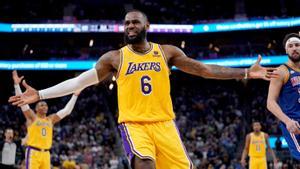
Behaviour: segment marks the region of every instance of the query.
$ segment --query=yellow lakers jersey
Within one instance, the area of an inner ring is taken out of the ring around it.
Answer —
[[[163,52],[159,44],[151,43],[150,42],[151,48],[148,52],[142,54],[134,51],[128,46],[126,46],[120,49],[121,55],[121,59],[117,77],[118,95],[119,116],[118,121],[119,123],[124,122],[151,122],[171,120],[175,118],[170,93],[170,82],[169,77],[170,71]]]
[[[30,146],[42,149],[50,149],[52,145],[53,126],[53,125],[50,119],[46,118],[39,118],[37,117],[35,121],[27,128],[27,140],[26,144],[29,146]]]
[[[264,132],[260,132],[259,135],[255,135],[253,131],[250,135],[250,139],[249,156],[252,157],[265,157],[266,155],[266,145],[265,136]]]

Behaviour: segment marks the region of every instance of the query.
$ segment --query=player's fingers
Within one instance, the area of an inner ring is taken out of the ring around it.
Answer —
[[[20,80],[24,79],[24,76],[22,76],[21,75]]]
[[[19,107],[26,105],[27,103],[23,101],[19,101],[21,102],[18,104],[18,108]]]
[[[293,129],[287,130],[291,133],[295,133],[295,130]]]
[[[264,78],[262,79],[269,81],[270,81],[271,77],[270,75],[266,74]]]
[[[269,67],[265,69],[267,69],[267,71],[276,71],[278,69],[273,67]]]
[[[299,128],[295,126],[292,131],[292,133],[297,134],[299,134],[300,133],[300,129]]]
[[[30,89],[32,87],[30,86],[26,83],[26,81],[25,79],[22,83],[22,84],[26,89]]]
[[[12,102],[12,105],[17,105],[18,106],[24,102],[21,100],[17,100],[19,101]]]
[[[14,102],[20,100],[20,96],[11,96],[8,101],[8,102],[12,103],[10,102]]]
[[[279,75],[279,72],[275,70],[268,70],[268,68],[266,72],[269,74],[274,74]]]
[[[261,62],[262,58],[260,54],[259,53],[257,60],[255,64],[259,64]]]
[[[296,121],[295,123],[297,128],[300,129],[300,126],[299,122]]]
[[[269,77],[272,78],[278,78],[280,76],[277,74],[270,74]]]
[[[300,129],[296,129],[293,133],[296,134],[300,134]]]
[[[271,78],[275,78],[279,77],[279,74],[277,73],[271,72],[267,72],[267,75]]]
[[[274,77],[272,78],[279,77],[279,75],[280,75],[278,71],[267,70],[266,74],[269,74],[267,75]]]

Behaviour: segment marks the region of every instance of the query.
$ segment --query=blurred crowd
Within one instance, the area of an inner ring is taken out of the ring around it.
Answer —
[[[4,1],[0,1],[0,21],[5,22],[25,22],[29,23],[36,22],[46,22],[50,20],[60,22],[97,21],[108,22],[112,23],[116,22],[120,23],[123,19],[125,12],[134,8],[139,9],[145,12],[153,23],[177,23],[184,24],[205,23],[217,20],[231,20],[262,19],[297,16],[297,6],[300,6],[299,1],[269,0],[262,1],[256,0],[247,1],[245,0],[229,0],[225,1],[219,0],[190,1],[178,0],[167,0],[163,1],[155,0],[135,0],[131,1],[127,0],[103,1],[91,0],[87,1],[51,0],[47,0],[38,2],[31,0],[18,2]],[[271,4],[273,8],[269,8]]]
[[[242,111],[239,107],[240,102],[238,100],[237,92],[232,92],[222,88],[215,89],[211,88],[198,90],[193,88],[183,87],[181,91],[174,98],[174,103],[177,116],[177,124],[181,133],[190,156],[194,162],[194,165],[198,168],[237,168],[239,165],[236,152],[243,135],[242,117]]]

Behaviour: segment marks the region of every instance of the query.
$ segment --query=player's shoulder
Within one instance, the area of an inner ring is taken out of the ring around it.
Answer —
[[[163,50],[181,50],[179,48],[173,45],[167,44],[157,44],[160,45]]]
[[[173,45],[166,44],[162,44],[164,45],[161,45],[161,47],[163,51],[166,55],[168,58],[169,59],[173,58],[174,57],[178,57],[185,56],[184,52],[178,47]]]
[[[119,59],[120,55],[120,50],[111,50],[103,54],[100,58],[102,60],[111,61],[115,59]]]
[[[107,56],[114,57],[119,56],[121,51],[120,50],[120,49],[116,50],[111,50],[105,53],[104,55],[109,55]]]
[[[246,137],[246,138],[250,138],[253,134],[253,132],[251,132],[247,134]]]
[[[283,65],[278,66],[277,69],[278,70],[284,72],[288,72],[288,67],[287,66],[283,64]]]
[[[288,81],[289,75],[289,70],[287,66],[285,65],[281,65],[277,67],[277,70],[279,75],[282,80],[283,78],[283,82],[286,83]]]

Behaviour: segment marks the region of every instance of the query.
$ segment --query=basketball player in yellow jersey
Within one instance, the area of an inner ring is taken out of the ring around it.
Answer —
[[[256,121],[252,123],[253,131],[246,136],[246,141],[242,156],[241,161],[242,166],[245,167],[246,163],[245,159],[248,153],[249,157],[250,157],[249,162],[249,169],[267,169],[267,160],[266,155],[267,157],[266,148],[271,154],[274,162],[274,166],[276,166],[277,162],[277,158],[276,158],[275,154],[270,146],[269,141],[268,142],[269,136],[265,133],[261,131],[261,123]]]
[[[26,91],[23,95],[10,97],[9,101],[16,105],[22,105],[35,102],[41,99],[45,99],[58,97],[73,93],[76,90],[81,89],[99,83],[113,73],[116,75],[118,88],[119,121],[119,127],[123,140],[123,144],[133,169],[191,169],[193,166],[182,142],[174,121],[175,117],[173,110],[170,94],[169,68],[175,66],[179,69],[187,73],[207,78],[222,79],[228,79],[259,78],[268,80],[277,74],[272,73],[274,69],[261,67],[259,64],[261,58],[253,65],[248,69],[228,68],[215,65],[206,65],[200,62],[187,57],[181,49],[171,45],[161,45],[147,41],[146,35],[149,28],[149,23],[147,17],[143,12],[136,10],[132,10],[126,14],[124,22],[124,39],[127,45],[120,49],[110,51],[101,56],[95,67],[81,74],[77,78],[70,79],[50,88],[39,91],[25,84]]]
[[[21,106],[22,111],[26,119],[27,131],[25,146],[26,144],[26,150],[25,159],[26,165],[26,169],[50,169],[51,165],[50,160],[50,154],[49,150],[50,150],[52,144],[53,132],[53,125],[61,120],[61,119],[70,114],[73,109],[76,102],[78,96],[80,92],[75,92],[71,99],[65,107],[65,108],[61,110],[55,114],[53,114],[46,116],[48,110],[48,106],[46,102],[42,101],[38,102],[35,107],[36,115],[30,108],[28,105]],[[15,91],[16,94],[22,94],[19,84],[22,81],[23,77],[19,77],[16,71],[13,71],[13,76]]]

